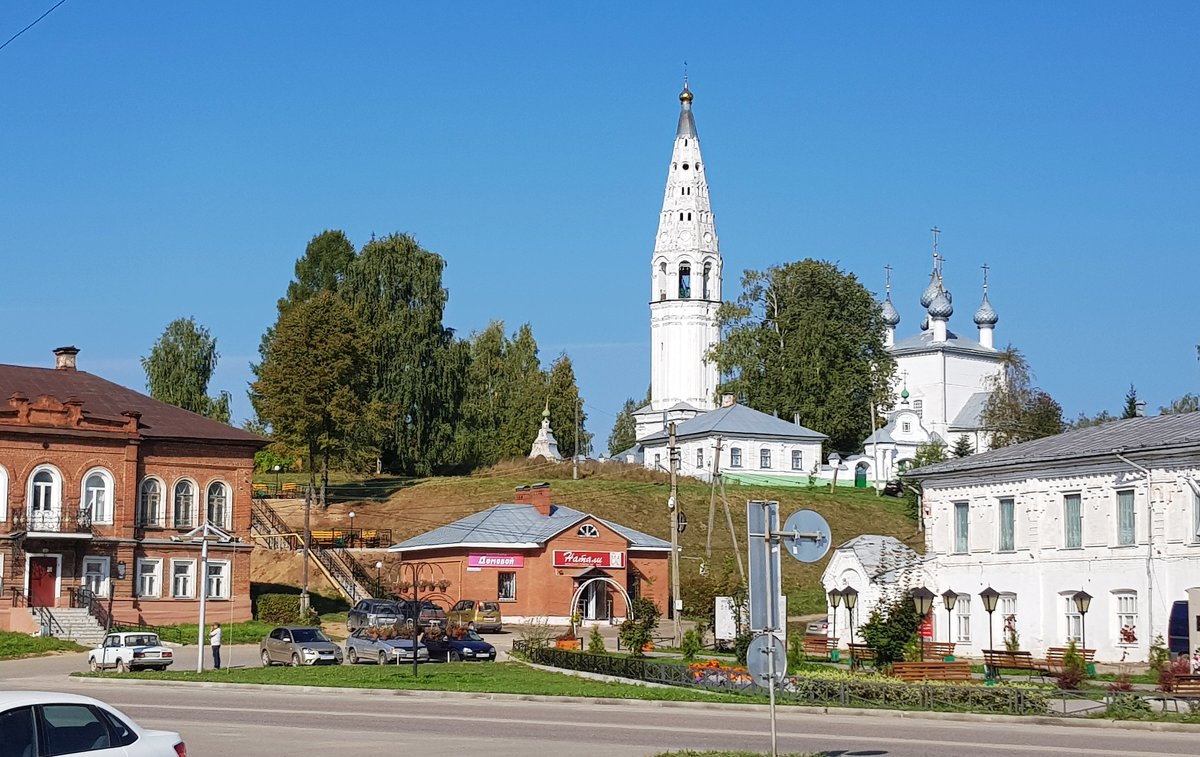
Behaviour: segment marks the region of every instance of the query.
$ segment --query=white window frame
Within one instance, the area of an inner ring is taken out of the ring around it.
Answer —
[[[1063,531],[1063,549],[1082,549],[1084,541],[1084,507],[1082,499],[1082,493],[1078,492],[1067,492],[1062,495]],[[1077,498],[1079,502],[1078,529],[1079,537],[1079,543],[1074,545],[1069,544],[1068,513],[1067,503],[1069,498]]]
[[[101,556],[92,555],[83,557],[81,579],[84,587],[88,589],[87,580],[89,575],[98,575],[102,577],[98,588],[95,592],[97,597],[108,597],[111,589],[111,559],[107,556]],[[99,571],[88,571],[89,564],[103,566]]]
[[[0,464],[0,522],[4,522],[7,520],[9,492],[9,476],[6,467]]]
[[[799,449],[793,449],[791,452],[791,469],[794,471],[803,471],[803,451]]]
[[[914,399],[912,403],[913,412],[916,414],[919,419],[923,419],[923,399]]]
[[[89,470],[84,474],[81,484],[80,508],[81,512],[90,510],[91,522],[101,524],[113,524],[115,482],[112,473],[103,467],[96,467]],[[98,508],[93,498],[94,487],[89,487],[89,480],[97,475],[103,483],[102,493],[103,501]]]
[[[1065,605],[1064,620],[1065,627],[1064,640],[1064,644],[1069,644],[1073,641],[1078,644],[1082,642],[1083,621],[1082,616],[1079,612],[1075,602],[1073,593],[1061,595]]]
[[[171,597],[177,599],[196,599],[196,559],[180,559],[174,558],[170,560],[171,568]],[[186,581],[185,589],[181,591],[178,582],[181,577]],[[181,574],[177,572],[179,567],[186,567],[185,573]]]
[[[952,503],[953,518],[952,523],[952,554],[968,554],[970,550],[970,504],[966,500]],[[963,526],[962,542],[960,542],[960,512]]]
[[[1132,489],[1122,489],[1115,492],[1114,517],[1115,532],[1114,541],[1115,546],[1136,546],[1137,540],[1136,492]],[[1122,540],[1122,528],[1123,512],[1122,495],[1128,495],[1128,517],[1130,521],[1130,537],[1128,541]]]
[[[37,528],[35,512],[44,512],[43,518],[48,518],[42,525],[58,524],[62,511],[62,476],[58,469],[52,465],[44,464],[36,467],[29,475],[27,490],[27,509],[26,516],[30,530],[46,530]],[[51,478],[48,494],[49,499],[48,508],[38,511],[34,511],[35,491],[42,487],[34,483],[35,479],[42,473],[48,473]],[[60,530],[60,525],[52,530]]]
[[[730,447],[730,468],[742,468],[742,448],[738,447]]]
[[[517,601],[517,573],[514,571],[500,571],[497,575],[497,593],[498,601],[503,602],[513,602]],[[510,576],[508,583],[511,590],[507,592],[501,591],[505,586],[504,576]]]
[[[162,594],[162,566],[163,560],[159,558],[138,558],[135,564],[135,586],[138,597],[153,598],[160,598]],[[149,578],[153,585],[148,585],[145,579]]]
[[[218,479],[209,482],[204,491],[205,521],[220,528],[227,530],[231,529],[233,503],[232,488],[226,481]],[[211,500],[213,487],[222,487],[224,494],[223,517],[215,521],[211,520],[212,512],[212,504]]]
[[[135,518],[137,526],[162,526],[165,517],[167,489],[163,479],[157,476],[146,476],[138,483],[138,504]],[[150,481],[158,485],[158,501],[154,518],[147,518],[147,505],[145,499],[145,487]]]
[[[216,560],[209,558],[207,565],[206,575],[204,580],[205,588],[208,599],[227,600],[231,597],[232,563],[228,560]],[[218,586],[218,591],[213,591],[213,584],[214,578],[221,582]]]
[[[697,448],[696,455],[696,466],[698,470],[703,470],[704,466],[704,451],[703,447],[699,447],[701,448]]]
[[[1130,642],[1123,642],[1121,632],[1124,626],[1132,627],[1136,636],[1138,627],[1139,613],[1137,592],[1130,590],[1119,590],[1113,592],[1113,606],[1115,613],[1115,625],[1116,633],[1115,644],[1120,647],[1138,647],[1138,641]]]
[[[955,629],[956,639],[956,643],[971,643],[971,596],[968,594],[959,594],[956,603],[954,612],[956,617]]]
[[[997,502],[997,551],[1004,553],[1016,551],[1016,510],[1014,497],[1000,497]],[[1004,528],[1005,520],[1004,515],[1005,503],[1009,503],[1011,523],[1009,531],[1011,538],[1011,543],[1006,545],[1004,541]]]
[[[1194,544],[1200,544],[1200,492],[1194,491],[1192,499],[1193,503],[1192,514],[1192,535],[1191,542]]]
[[[599,537],[599,532],[595,525],[588,523],[584,523],[578,529],[576,535],[583,538],[595,538]]]
[[[768,470],[772,469],[772,459],[771,450],[768,448],[760,448],[760,464],[759,468],[762,470]]]
[[[171,510],[171,522],[174,528],[181,529],[188,529],[193,528],[201,523],[199,516],[200,500],[201,495],[199,486],[196,481],[189,477],[182,477],[173,483],[170,490]],[[179,487],[185,485],[191,488],[189,511],[189,518],[185,520],[180,520],[180,504]]]

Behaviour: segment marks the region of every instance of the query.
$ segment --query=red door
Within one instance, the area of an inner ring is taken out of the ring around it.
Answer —
[[[40,607],[55,607],[56,601],[57,557],[34,556],[30,560],[29,593],[29,601],[31,606]]]

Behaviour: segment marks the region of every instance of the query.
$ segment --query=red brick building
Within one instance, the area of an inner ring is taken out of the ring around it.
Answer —
[[[196,620],[200,586],[208,586],[210,616],[223,621],[249,619],[251,477],[255,452],[265,443],[260,437],[161,402],[76,368],[76,348],[58,348],[55,369],[0,365],[0,625],[0,630],[33,630],[33,616],[28,608],[91,605],[93,614],[122,621],[158,624]],[[200,545],[182,536],[207,521],[234,537],[225,543],[210,542],[207,575],[201,575]]]
[[[621,620],[628,616],[627,598],[648,597],[666,614],[670,594],[668,578],[669,542],[565,506],[551,504],[551,491],[547,483],[517,488],[514,504],[500,504],[390,547],[407,563],[422,561],[432,566],[421,577],[449,582],[446,594],[455,599],[499,600],[506,623],[544,617],[553,624],[567,624],[572,614],[572,597],[579,596],[575,610],[583,620]],[[407,570],[398,575],[409,578]]]

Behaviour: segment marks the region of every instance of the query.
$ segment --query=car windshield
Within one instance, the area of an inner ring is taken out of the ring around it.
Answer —
[[[319,629],[313,628],[299,628],[292,631],[292,637],[294,642],[326,642],[330,640]]]
[[[466,633],[464,637],[466,640],[475,641],[483,641],[483,639],[474,629],[469,629]]]

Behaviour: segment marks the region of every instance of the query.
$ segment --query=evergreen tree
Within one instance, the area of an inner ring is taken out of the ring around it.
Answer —
[[[889,408],[891,401],[889,388],[895,364],[883,344],[884,327],[879,304],[852,274],[845,273],[832,263],[808,259],[759,272],[747,270],[737,304],[725,303],[719,310],[724,339],[712,352],[723,375],[732,377],[718,389],[743,398],[752,408],[789,418],[798,413],[801,424],[828,434],[830,449],[856,449],[870,432],[872,407]]]
[[[560,452],[564,458],[571,458],[577,454],[586,454],[590,447],[592,435],[585,428],[586,418],[570,358],[564,353],[552,364],[547,380],[547,393],[550,412],[551,426],[555,434]],[[578,421],[578,450],[576,446],[576,417]]]
[[[1048,394],[1032,386],[1032,375],[1027,362],[1019,351],[1009,345],[1003,354],[1000,372],[989,380],[990,393],[982,413],[983,426],[991,435],[992,449],[1060,433],[1063,427],[1061,408]]]
[[[909,468],[917,468],[942,462],[948,459],[945,444],[938,441],[932,441],[930,442],[918,445],[912,462]]]
[[[1125,403],[1121,418],[1126,419],[1138,417],[1138,398],[1136,390],[1133,384],[1131,384],[1129,390],[1125,396]]]
[[[453,469],[462,461],[456,435],[469,351],[461,344],[455,345],[452,331],[442,324],[447,292],[442,285],[443,258],[420,247],[412,237],[400,233],[368,242],[351,265],[341,288],[350,304],[363,337],[372,399],[397,410],[382,446],[383,461],[391,470],[412,475],[428,475]]]
[[[954,457],[961,458],[974,454],[975,450],[968,436],[964,434],[958,437],[951,451]]]
[[[230,423],[230,393],[222,391],[215,397],[208,397],[208,386],[219,359],[216,340],[205,327],[199,326],[192,317],[173,320],[152,347],[149,355],[141,358],[141,364],[146,374],[149,393],[154,398],[224,423]]]

